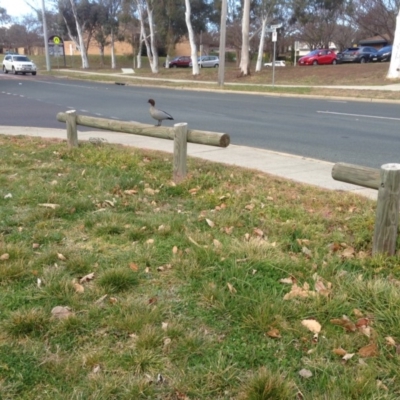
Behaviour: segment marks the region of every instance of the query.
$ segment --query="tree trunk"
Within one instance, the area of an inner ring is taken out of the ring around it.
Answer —
[[[153,73],[158,73],[158,51],[156,46],[155,33],[153,17],[153,11],[150,7],[149,4],[149,0],[146,0],[147,8],[148,19],[150,34],[150,44],[151,48],[152,58],[150,62],[151,69]]]
[[[111,55],[111,67],[112,69],[116,69],[116,65],[115,48],[114,31],[113,27],[111,30],[110,37]]]
[[[191,9],[190,2],[189,0],[185,0],[186,11],[185,12],[185,19],[187,27],[191,51],[192,69],[192,74],[195,75],[199,75],[199,67],[197,59],[197,50],[192,26],[190,16],[191,18]]]
[[[249,47],[249,39],[250,17],[250,0],[244,0],[244,4],[242,22],[242,44],[241,55],[240,68],[242,76],[246,76],[250,74],[250,70]]]
[[[266,26],[268,18],[267,16],[264,16],[262,20],[262,26],[261,30],[259,46],[256,67],[255,72],[260,72],[262,68],[263,54],[265,39],[265,34]]]
[[[84,43],[82,31],[82,27],[79,22],[75,5],[73,0],[70,0],[71,7],[74,17],[75,20],[78,37],[79,43],[79,49],[81,54],[82,64],[82,68],[87,69],[89,68],[89,64],[87,56],[86,48]]]
[[[396,19],[396,27],[393,44],[392,54],[389,69],[387,76],[388,79],[396,79],[400,78],[400,9]]]

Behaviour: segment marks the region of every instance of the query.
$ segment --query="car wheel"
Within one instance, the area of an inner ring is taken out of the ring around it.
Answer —
[[[32,72],[32,75],[35,76],[36,74],[36,72]]]
[[[336,65],[337,64],[337,60],[334,59],[332,62],[332,65]]]
[[[172,64],[172,68],[177,68],[177,65],[175,63],[173,66]]]
[[[316,66],[314,65],[318,65],[318,61],[316,60],[314,60],[312,64],[312,65]]]
[[[16,75],[19,73],[14,69],[16,68],[12,67],[12,72],[15,76]]]
[[[8,71],[4,65],[3,66],[3,71],[6,75],[8,72]]]
[[[361,65],[362,64],[367,62],[366,61],[364,57],[363,56],[360,60]]]
[[[215,64],[214,67],[214,68],[218,68],[219,66],[219,64]]]

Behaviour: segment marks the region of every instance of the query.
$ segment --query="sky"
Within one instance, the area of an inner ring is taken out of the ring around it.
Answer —
[[[33,13],[32,9],[28,6],[24,0],[0,0],[0,6],[6,9],[7,10],[7,14],[11,16],[12,17],[21,17],[24,15]],[[37,0],[32,0],[34,1],[29,1],[30,4],[41,9],[41,1]]]

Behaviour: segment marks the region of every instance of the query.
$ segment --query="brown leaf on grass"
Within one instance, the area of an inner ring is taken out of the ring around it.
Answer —
[[[212,220],[205,218],[207,219],[205,219],[207,223],[211,228],[215,226],[215,224]]]
[[[118,303],[118,299],[115,297],[110,297],[109,300],[110,303],[114,305],[114,304]]]
[[[331,294],[331,284],[332,283],[328,282],[326,287],[324,283],[319,276],[317,279],[315,283],[315,290],[320,294],[327,297]]]
[[[252,211],[254,209],[255,205],[253,204],[249,204],[245,206],[245,209],[249,211]]]
[[[173,254],[177,254],[178,252],[178,247],[177,246],[173,246],[172,252]]]
[[[226,227],[224,228],[224,232],[229,235],[231,235],[233,231],[234,227],[232,226],[228,227]]]
[[[385,337],[386,344],[390,346],[396,346],[396,341],[390,336],[386,336],[388,337]]]
[[[354,316],[358,318],[361,318],[365,315],[358,309],[353,309],[353,312]]]
[[[137,264],[132,262],[129,264],[130,269],[135,272],[137,272],[139,268]]]
[[[363,326],[368,326],[369,324],[369,319],[367,318],[359,318],[356,322],[355,324],[357,328],[359,328]]]
[[[153,297],[149,299],[148,302],[149,305],[153,305],[153,304],[157,303],[158,299],[157,297]]]
[[[63,254],[59,253],[57,253],[57,256],[59,260],[65,261],[67,260],[65,256]]]
[[[96,274],[93,273],[89,273],[91,274],[88,274],[81,278],[79,282],[82,284],[83,283],[85,283],[90,281],[94,279],[94,275]]]
[[[275,328],[270,329],[267,333],[266,331],[266,334],[267,336],[273,338],[281,338],[281,336],[279,330]]]
[[[333,324],[341,326],[347,331],[350,332],[355,332],[357,329],[355,324],[345,315],[343,315],[343,317],[339,319],[332,319],[329,321]]]
[[[347,353],[348,355],[347,351],[340,347],[339,348],[333,349],[333,353],[341,357],[345,356]]]
[[[8,260],[10,257],[11,256],[7,253],[5,253],[0,256],[0,260],[3,261]]]
[[[39,205],[39,206],[48,208],[55,209],[60,206],[59,204],[47,203],[42,203],[37,205]]]
[[[147,244],[151,245],[154,244],[154,239],[149,239],[146,241],[146,245]]]
[[[346,247],[341,254],[342,257],[345,258],[354,258],[355,254],[355,251],[353,247]]]
[[[312,291],[309,290],[309,286],[306,282],[303,286],[304,287],[299,287],[295,282],[292,286],[291,291],[284,296],[283,299],[287,300],[298,297],[303,298],[311,297],[316,295],[316,292]]]
[[[238,291],[233,287],[233,285],[228,282],[227,285],[230,292],[230,293],[234,294]]]
[[[51,313],[54,318],[63,319],[69,318],[69,317],[73,315],[73,313],[69,307],[61,306],[55,306],[51,311]]]
[[[306,369],[303,369],[299,371],[299,375],[304,378],[309,378],[313,376],[313,374],[310,370]]]
[[[303,246],[302,249],[302,253],[306,255],[307,257],[311,257],[312,255],[311,249],[310,251],[306,246]]]
[[[222,246],[222,243],[216,239],[213,239],[213,245],[218,248]]]
[[[133,195],[138,193],[138,191],[133,189],[128,189],[130,190],[124,190],[124,193],[128,195]]]
[[[82,285],[76,282],[73,282],[73,285],[76,293],[80,293],[80,294],[84,293],[85,289],[84,288]]]
[[[301,324],[311,331],[312,332],[317,334],[320,333],[321,329],[321,324],[317,321],[314,319],[305,319],[301,321]]]
[[[253,231],[253,233],[257,236],[262,238],[263,236],[264,238],[264,233],[261,229],[257,228],[254,228]]]
[[[366,358],[367,357],[374,357],[379,355],[379,353],[377,345],[374,343],[370,343],[370,344],[359,349],[358,354],[362,357]]]
[[[280,283],[287,284],[292,284],[296,283],[296,279],[292,276],[291,276],[287,278],[283,278],[279,280]]]
[[[40,244],[38,243],[33,243],[32,246],[33,249],[38,249],[40,246]]]
[[[196,195],[197,193],[200,189],[200,187],[197,187],[190,189],[189,192],[191,195]]]

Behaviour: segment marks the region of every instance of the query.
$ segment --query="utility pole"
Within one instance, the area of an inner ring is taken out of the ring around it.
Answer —
[[[48,39],[47,26],[46,18],[45,13],[45,7],[44,0],[41,1],[42,5],[42,13],[43,27],[44,39],[45,49],[46,63],[47,71],[50,71],[51,69],[49,55]]]
[[[219,87],[224,85],[225,60],[225,52],[226,34],[226,30],[227,8],[227,0],[222,0],[221,11],[220,35],[219,58],[218,82]]]

